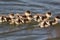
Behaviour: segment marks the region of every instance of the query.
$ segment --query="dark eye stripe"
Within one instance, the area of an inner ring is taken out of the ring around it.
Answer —
[[[25,12],[30,13],[30,11],[28,10]]]
[[[56,18],[60,19],[59,15],[58,17],[57,15]]]
[[[51,12],[46,12],[50,15],[51,15]]]

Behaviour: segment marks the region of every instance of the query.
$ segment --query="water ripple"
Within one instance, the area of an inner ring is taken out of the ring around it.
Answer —
[[[0,0],[0,14],[7,14],[11,12],[15,13],[19,12],[20,13],[24,13],[25,10],[29,10],[33,13],[43,13],[47,11],[51,11],[53,15],[54,14],[55,15],[56,14],[60,14],[60,0]],[[6,24],[0,24],[0,39],[3,40],[44,40],[48,38],[52,38],[57,37],[55,36],[59,34],[57,34],[58,32],[56,34],[56,30],[57,29],[53,28],[48,29],[50,28],[44,29],[36,29],[38,30],[35,29],[31,30],[33,29],[29,30],[23,29],[25,30],[21,29],[22,26],[20,26],[16,27],[18,26],[14,27],[16,26],[6,25],[8,24],[4,25]],[[28,27],[27,26],[23,25],[24,27]],[[18,28],[19,27],[19,29],[19,30],[15,30],[18,29]],[[30,26],[32,25],[29,25],[28,28]]]

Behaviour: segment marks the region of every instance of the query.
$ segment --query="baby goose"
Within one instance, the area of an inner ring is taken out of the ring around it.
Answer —
[[[32,21],[33,18],[29,17],[25,18],[23,18],[24,23],[28,23]]]
[[[26,17],[27,16],[31,15],[31,13],[28,9],[25,13]]]
[[[60,17],[58,16],[57,15],[54,19],[54,20],[47,21],[48,24],[53,25],[57,24],[58,22],[59,20],[60,22]]]
[[[23,20],[18,18],[19,19],[15,19],[15,24],[19,25],[20,24],[24,23],[24,21]]]
[[[6,16],[0,16],[0,22],[5,22],[6,20]]]
[[[45,21],[43,21],[37,25],[42,28],[50,26],[50,24]]]
[[[9,22],[9,24],[15,24],[15,19],[11,19]]]
[[[15,20],[15,15],[12,13],[7,16],[7,20],[10,24],[14,24]]]
[[[33,17],[31,14],[31,13],[28,9],[25,13],[25,15],[22,15],[24,22],[28,22],[32,21]]]
[[[49,27],[49,26],[57,24],[59,19],[60,19],[59,15],[58,17],[57,15],[54,19],[55,20],[51,20],[43,21],[42,22],[38,24],[41,28],[45,27]]]
[[[8,15],[9,17],[13,19],[14,17],[15,19],[15,15],[12,13]]]
[[[32,22],[28,19],[27,18],[23,19],[24,23],[27,23]]]
[[[46,21],[52,16],[51,13],[52,12],[46,12],[46,14],[40,18],[43,18],[40,20],[45,21]]]
[[[41,16],[40,18],[40,14],[35,14],[33,17],[34,21],[40,22]]]
[[[26,11],[22,16],[24,18],[28,18],[26,17],[30,15],[30,11]]]
[[[29,17],[31,14],[31,13],[28,9],[23,16],[22,14],[23,19],[24,18],[25,18]]]
[[[6,17],[6,22],[10,22],[11,20],[11,18],[7,16]]]
[[[16,13],[15,16],[15,18],[22,18],[22,15],[18,13]]]
[[[45,15],[49,18],[52,16],[51,13],[52,12],[46,12],[46,14]]]
[[[47,12],[45,15],[39,14],[34,16],[34,20],[38,22],[44,21],[48,20],[51,16],[51,12]]]
[[[16,19],[15,20],[15,24],[20,24],[24,23],[23,19],[19,16],[17,15]]]

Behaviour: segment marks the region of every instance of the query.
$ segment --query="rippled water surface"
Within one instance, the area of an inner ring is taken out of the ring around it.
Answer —
[[[52,26],[48,28],[41,28],[43,29],[39,28],[34,28],[32,24],[24,24],[17,26],[19,25],[10,25],[7,23],[2,23],[4,24],[0,24],[0,40],[44,40],[51,39],[52,40],[52,38],[55,38],[60,37],[60,30],[59,32],[60,28],[60,24],[58,24],[54,26]],[[0,14],[7,14],[11,12],[16,13],[24,13],[25,10],[29,10],[33,12],[31,13],[43,13],[47,11],[51,11],[53,15],[57,15],[55,14],[59,15],[58,14],[60,15],[60,0],[0,0]]]

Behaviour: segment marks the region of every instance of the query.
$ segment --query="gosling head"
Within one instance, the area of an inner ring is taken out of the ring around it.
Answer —
[[[31,15],[31,13],[28,9],[25,13],[26,17],[27,16]]]
[[[55,20],[59,21],[57,20],[60,20],[60,17],[58,16],[56,16],[55,19]]]
[[[15,16],[19,16],[21,14],[17,13],[16,12]]]
[[[10,14],[9,15],[10,18],[14,18],[14,14],[12,13]]]
[[[51,17],[51,15],[52,17],[51,12],[46,12],[46,16],[49,17]]]
[[[0,16],[0,18],[1,22],[5,22],[6,21],[6,17],[7,16],[4,15]]]

